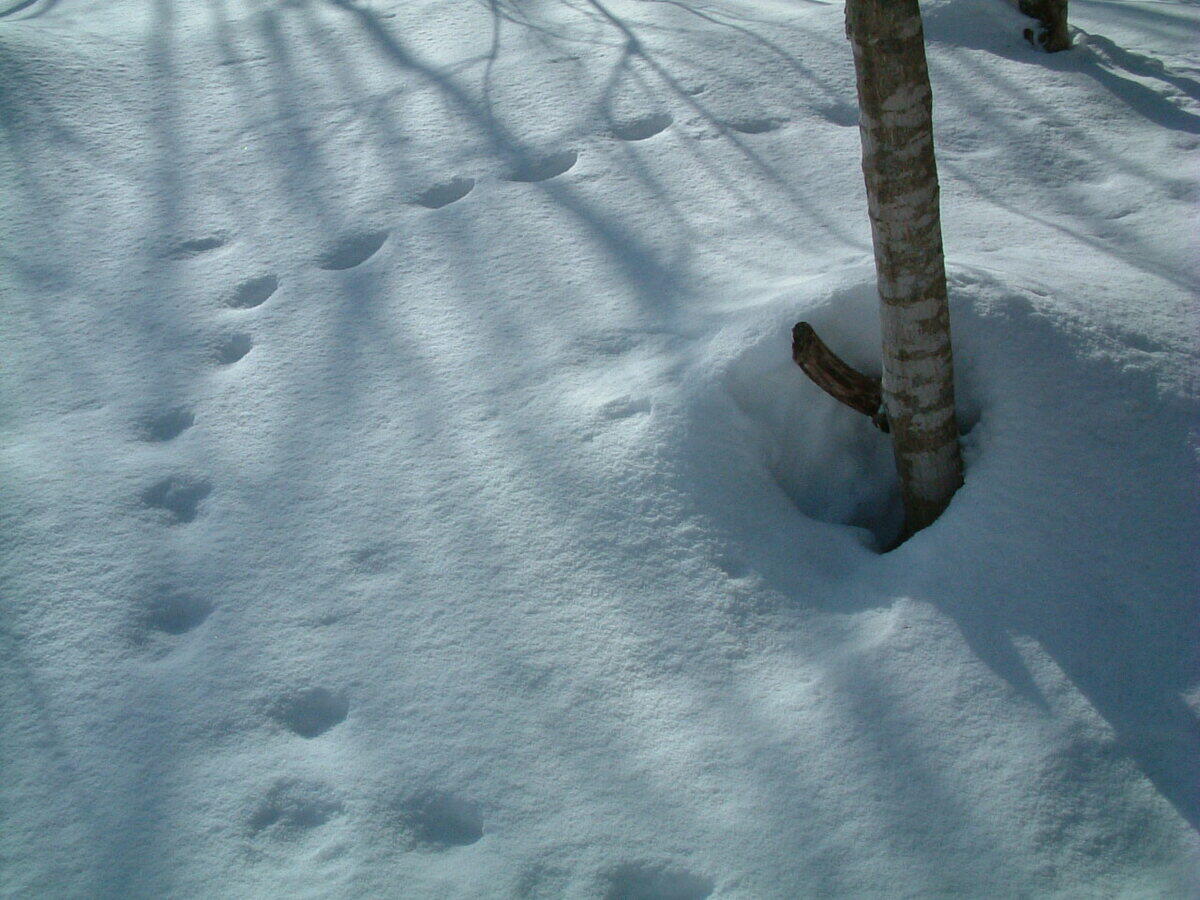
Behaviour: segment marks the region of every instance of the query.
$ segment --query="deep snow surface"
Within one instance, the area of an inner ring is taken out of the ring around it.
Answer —
[[[892,553],[876,552],[896,518],[889,446],[866,422],[818,393],[789,359],[789,327],[803,317],[856,365],[875,367],[878,336],[850,57],[839,4],[800,0],[3,0],[0,27],[0,894],[15,897],[548,897],[1191,896],[1200,891],[1197,412],[1200,7],[1191,2],[1071,2],[1078,46],[1054,57],[1035,53],[1019,35],[1028,22],[1001,0],[931,0],[925,4],[968,480],[941,521]]]

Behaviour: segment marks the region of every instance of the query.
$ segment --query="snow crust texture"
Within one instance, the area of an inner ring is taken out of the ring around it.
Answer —
[[[286,0],[6,0],[0,15],[0,897],[461,897],[465,898],[1186,897],[1200,894],[1200,570],[1197,183],[1200,135],[1199,7],[1189,2],[1072,2],[1074,49],[1044,56],[1020,38],[1029,22],[1000,0],[925,2],[967,482],[941,520],[894,551],[880,553],[901,526],[889,445],[867,422],[818,392],[789,359],[790,326],[803,319],[854,366],[878,371],[879,329],[850,54],[840,4],[775,0]]]

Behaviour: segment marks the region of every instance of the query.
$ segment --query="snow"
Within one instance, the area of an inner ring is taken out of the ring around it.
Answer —
[[[288,0],[10,0],[0,15],[0,293],[3,343],[0,485],[0,895],[15,897],[475,897],[1190,896],[1200,892],[1200,742],[1197,217],[1200,133],[1199,7],[1189,2],[1072,1],[1076,48],[1050,57],[1021,39],[1029,22],[1001,0],[925,2],[967,482],[938,523],[886,555],[877,550],[899,526],[890,448],[867,421],[820,394],[789,359],[790,326],[804,318],[853,365],[877,370],[879,331],[850,53],[840,4],[775,0]]]

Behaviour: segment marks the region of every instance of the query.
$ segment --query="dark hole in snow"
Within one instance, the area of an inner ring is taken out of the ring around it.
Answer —
[[[174,524],[190,523],[198,516],[200,503],[212,492],[211,484],[205,479],[193,478],[189,476],[173,476],[160,480],[142,492],[142,500],[146,506],[164,510],[169,513]]]
[[[229,239],[225,234],[217,233],[197,238],[183,241],[175,245],[167,252],[167,256],[172,259],[186,259],[217,249],[226,245]]]
[[[730,363],[726,378],[727,389],[750,423],[745,439],[754,443],[768,475],[801,513],[812,519],[862,529],[862,541],[880,551],[893,547],[900,534],[904,519],[890,437],[877,430],[866,417],[831,398],[810,381],[790,357],[792,322],[779,322],[779,331],[765,334]],[[824,341],[848,363],[866,374],[878,374],[879,334],[876,288],[871,282],[838,288],[827,302],[796,317],[811,321]]]
[[[253,346],[253,340],[249,334],[234,334],[226,338],[217,349],[216,357],[218,362],[223,365],[230,365],[239,361],[249,353]]]
[[[151,442],[164,442],[173,439],[192,426],[195,420],[191,411],[182,407],[175,407],[147,417],[142,424],[142,430],[144,439]]]
[[[625,141],[638,141],[647,139],[660,133],[672,124],[674,118],[666,113],[656,113],[617,123],[613,125],[613,134],[618,138]]]
[[[634,862],[619,865],[606,874],[607,888],[604,894],[605,900],[705,900],[715,888],[712,879],[697,875],[667,863]]]
[[[473,178],[457,177],[450,181],[430,187],[416,197],[415,202],[420,205],[430,209],[436,209],[446,206],[463,198],[473,189],[475,182]]]
[[[338,239],[317,258],[318,267],[327,270],[338,271],[353,268],[363,263],[376,253],[383,245],[388,237],[388,231],[372,231],[348,234]]]
[[[431,791],[411,797],[398,805],[401,822],[417,843],[437,849],[473,844],[483,837],[483,820],[479,805],[449,792]]]
[[[145,624],[151,628],[172,635],[180,635],[192,630],[204,622],[212,611],[213,607],[209,601],[187,594],[164,589],[155,593],[147,604],[142,617]]]
[[[744,134],[753,135],[766,133],[777,130],[783,125],[782,119],[768,118],[745,118],[728,121],[727,126],[734,131]]]
[[[249,309],[259,306],[272,296],[277,289],[279,282],[276,276],[269,274],[252,278],[241,283],[232,293],[226,302],[229,307],[236,309]]]
[[[544,181],[555,177],[564,173],[573,167],[578,159],[578,152],[574,150],[565,150],[524,161],[513,169],[508,176],[509,181],[529,183]]]
[[[282,838],[323,825],[342,810],[343,806],[333,795],[327,786],[318,782],[290,779],[277,782],[268,792],[249,819],[251,831],[260,832],[270,829]]]
[[[350,703],[344,694],[333,692],[321,686],[300,691],[285,697],[276,703],[272,712],[274,718],[298,736],[309,739],[320,736],[346,719]]]

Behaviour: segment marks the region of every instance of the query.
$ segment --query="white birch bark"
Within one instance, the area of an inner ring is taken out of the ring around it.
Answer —
[[[948,303],[939,212],[939,191],[933,145],[932,98],[925,55],[922,23],[917,0],[847,0],[847,31],[854,53],[860,109],[860,135],[880,298],[883,342],[882,382],[884,402],[891,430],[909,534],[936,520],[963,480],[955,413]]]

